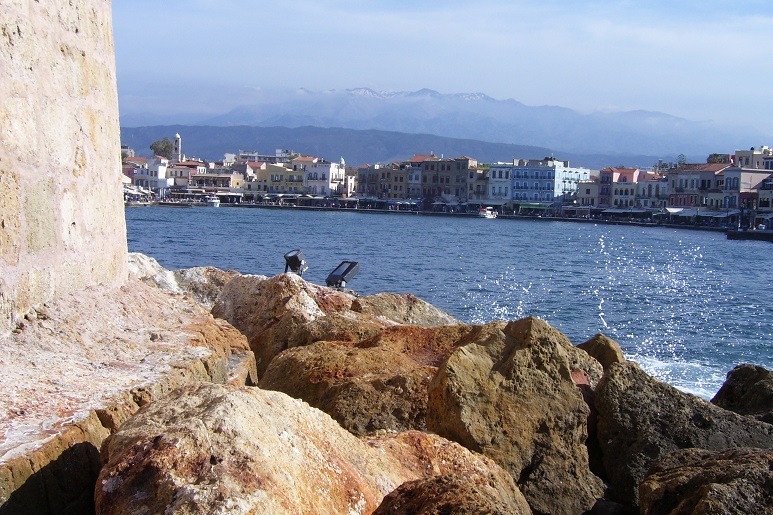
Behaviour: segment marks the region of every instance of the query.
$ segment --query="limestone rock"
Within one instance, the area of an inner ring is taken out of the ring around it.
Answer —
[[[665,456],[655,462],[639,488],[642,515],[670,514],[675,515],[706,514],[773,514],[773,451],[769,450],[746,448],[737,448],[720,451],[710,451],[699,449],[680,450]]]
[[[736,367],[728,373],[726,381],[711,401],[715,405],[740,414],[753,417],[761,421],[773,424],[773,372],[762,367],[749,364],[744,364]]]
[[[406,514],[423,515],[460,514],[475,515],[522,515],[531,514],[531,510],[522,495],[515,497],[504,494],[487,482],[459,476],[443,475],[407,482],[391,493],[384,499],[374,515]]]
[[[414,432],[398,435],[384,435],[363,441],[344,430],[325,414],[283,394],[254,388],[224,386],[204,383],[181,388],[165,399],[146,406],[105,442],[101,452],[106,463],[100,475],[95,496],[97,514],[159,513],[242,513],[253,512],[279,514],[371,513],[386,495],[404,482],[439,474],[453,474],[484,478],[506,491],[508,486],[500,481],[506,474],[495,463],[436,436]]]
[[[427,386],[436,371],[435,367],[421,366],[406,356],[385,348],[351,348],[329,342],[318,342],[308,346],[289,349],[278,355],[270,364],[259,383],[261,388],[281,391],[293,397],[301,399],[329,414],[346,429],[357,435],[362,435],[378,430],[402,431],[408,429],[425,429]]]
[[[200,305],[188,297],[163,291],[136,281],[130,281],[121,288],[91,288],[67,295],[40,308],[11,335],[0,340],[0,429],[0,503],[12,513],[45,513],[67,508],[74,512],[88,512],[93,503],[93,488],[100,466],[98,448],[106,437],[142,406],[178,387],[192,381],[257,381],[254,360],[244,336],[223,320],[216,320]]]
[[[603,494],[602,481],[590,472],[585,444],[589,409],[572,378],[571,356],[580,350],[573,347],[566,337],[543,321],[532,317],[509,323],[499,322],[481,326],[467,338],[472,342],[457,348],[440,368],[429,388],[428,427],[439,434],[492,458],[510,472],[534,511],[541,513],[581,513],[590,509]]]
[[[235,277],[241,275],[235,271],[225,271],[212,267],[197,267],[172,271],[163,268],[154,258],[138,253],[129,253],[129,273],[131,277],[167,290],[177,293],[184,293],[190,295],[208,309],[211,309],[226,284]],[[262,275],[257,277],[265,279]]]
[[[600,333],[589,340],[577,346],[586,352],[600,363],[605,371],[610,365],[614,363],[621,363],[626,361],[621,348],[617,342]]]
[[[469,326],[459,325],[428,328],[402,325],[388,328],[367,340],[354,344],[347,342],[321,342],[286,350],[275,357],[261,378],[260,384],[262,388],[281,391],[328,413],[346,429],[359,436],[378,430],[403,431],[409,429],[426,429],[427,386],[437,370],[437,365],[443,362],[460,340],[472,330]]]
[[[717,450],[735,447],[773,448],[773,426],[729,412],[693,395],[687,394],[648,375],[632,362],[612,364],[596,390],[596,407],[599,413],[598,438],[603,454],[604,465],[616,499],[633,506],[638,505],[638,487],[649,467],[655,460],[678,449],[693,448]]]
[[[398,296],[387,294],[375,296],[377,301],[309,283],[294,274],[281,274],[268,279],[245,276],[235,278],[226,285],[220,298],[213,307],[212,312],[214,316],[227,320],[246,335],[256,356],[259,374],[263,374],[271,360],[284,349],[323,340],[348,341],[355,342],[375,335],[382,329],[410,321],[433,322],[446,321],[446,314],[411,296]],[[377,309],[384,309],[382,313],[376,314]]]
[[[393,322],[427,327],[458,324],[457,320],[449,314],[416,297],[412,294],[402,295],[391,293],[379,293],[373,295],[355,298],[351,306],[352,311],[385,319]]]

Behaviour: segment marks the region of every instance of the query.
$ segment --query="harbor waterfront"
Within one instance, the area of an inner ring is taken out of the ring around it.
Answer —
[[[160,206],[125,210],[129,251],[147,254],[169,269],[208,266],[270,276],[284,271],[284,253],[301,248],[310,267],[303,278],[319,285],[342,260],[358,261],[361,272],[348,286],[362,295],[380,292],[411,293],[469,323],[516,319],[531,315],[543,318],[578,344],[601,332],[618,341],[628,358],[639,363],[647,372],[681,389],[706,398],[712,398],[733,366],[747,362],[773,369],[770,345],[773,328],[773,296],[769,278],[773,263],[769,241],[730,241],[720,232],[653,227],[471,217],[397,216],[385,213],[363,214],[354,210],[322,211],[295,209],[192,208],[183,210]]]

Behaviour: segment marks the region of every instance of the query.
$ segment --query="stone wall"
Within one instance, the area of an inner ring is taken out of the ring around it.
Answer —
[[[120,138],[110,2],[101,0],[64,1],[4,0],[0,5],[0,66],[3,76],[0,87],[0,334],[7,333],[29,310],[58,296],[94,284],[121,284],[127,276],[127,248],[121,189]]]

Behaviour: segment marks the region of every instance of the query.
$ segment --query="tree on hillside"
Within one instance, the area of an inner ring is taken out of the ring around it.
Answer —
[[[729,155],[725,154],[712,153],[708,157],[706,162],[710,164],[715,163],[729,164]]]
[[[686,157],[684,154],[679,154],[679,156],[677,158],[677,165],[680,167],[684,166],[687,162]]]
[[[162,139],[154,142],[150,144],[150,148],[154,153],[156,155],[170,159],[172,158],[173,148],[173,143],[167,136]]]

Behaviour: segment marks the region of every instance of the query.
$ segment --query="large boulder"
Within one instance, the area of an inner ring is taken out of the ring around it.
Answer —
[[[773,514],[773,450],[738,448],[720,451],[709,451],[701,449],[684,449],[667,455],[655,462],[639,488],[641,511],[643,515],[740,514]]]
[[[410,295],[381,294],[372,297],[357,297],[348,293],[306,282],[296,274],[281,274],[268,279],[246,276],[234,278],[226,285],[221,296],[212,308],[213,315],[228,321],[245,334],[256,356],[259,375],[263,374],[272,359],[284,349],[304,345],[323,340],[356,342],[373,336],[385,328],[400,324],[419,322],[423,325],[443,325],[455,320],[444,312]]]
[[[29,315],[13,334],[0,339],[0,436],[0,513],[87,513],[93,510],[93,490],[101,464],[98,450],[103,440],[142,406],[189,382],[209,381],[253,384],[257,382],[254,358],[245,337],[225,321],[213,318],[205,308],[185,295],[170,293],[130,279],[122,288],[89,288],[48,303]]]
[[[764,422],[773,424],[773,372],[762,367],[749,364],[743,364],[736,367],[727,374],[726,381],[711,401],[715,405],[740,414],[753,417]]]
[[[638,487],[651,464],[657,459],[679,449],[694,448],[717,450],[735,447],[773,448],[773,426],[747,418],[723,409],[693,395],[684,393],[648,375],[635,362],[612,364],[596,390],[595,404],[598,411],[598,439],[603,455],[604,466],[610,482],[614,498],[631,506],[638,506]]]
[[[507,482],[506,473],[492,461],[436,436],[417,432],[381,436],[362,441],[341,428],[327,415],[281,393],[254,388],[199,384],[181,388],[163,400],[149,404],[106,441],[102,449],[105,465],[100,475],[95,496],[97,514],[157,513],[275,513],[309,514],[370,513],[381,503],[384,496],[405,482],[435,475],[453,474],[488,482],[511,498],[517,499],[517,489]]]
[[[285,350],[273,359],[260,380],[260,388],[281,391],[328,413],[346,429],[359,436],[378,430],[403,431],[409,429],[426,430],[427,386],[437,370],[437,365],[443,362],[461,339],[473,330],[470,326],[456,325],[430,328],[400,325],[387,328],[370,339],[354,344],[347,342],[320,342]]]
[[[565,336],[542,320],[530,317],[511,323],[499,322],[477,327],[467,338],[471,342],[457,348],[440,368],[429,388],[428,427],[439,434],[492,458],[510,472],[534,511],[540,513],[581,513],[590,509],[603,494],[603,482],[590,472],[586,445],[588,408],[571,376],[578,354],[586,354],[572,345]],[[600,375],[601,366],[597,362],[587,375]]]

